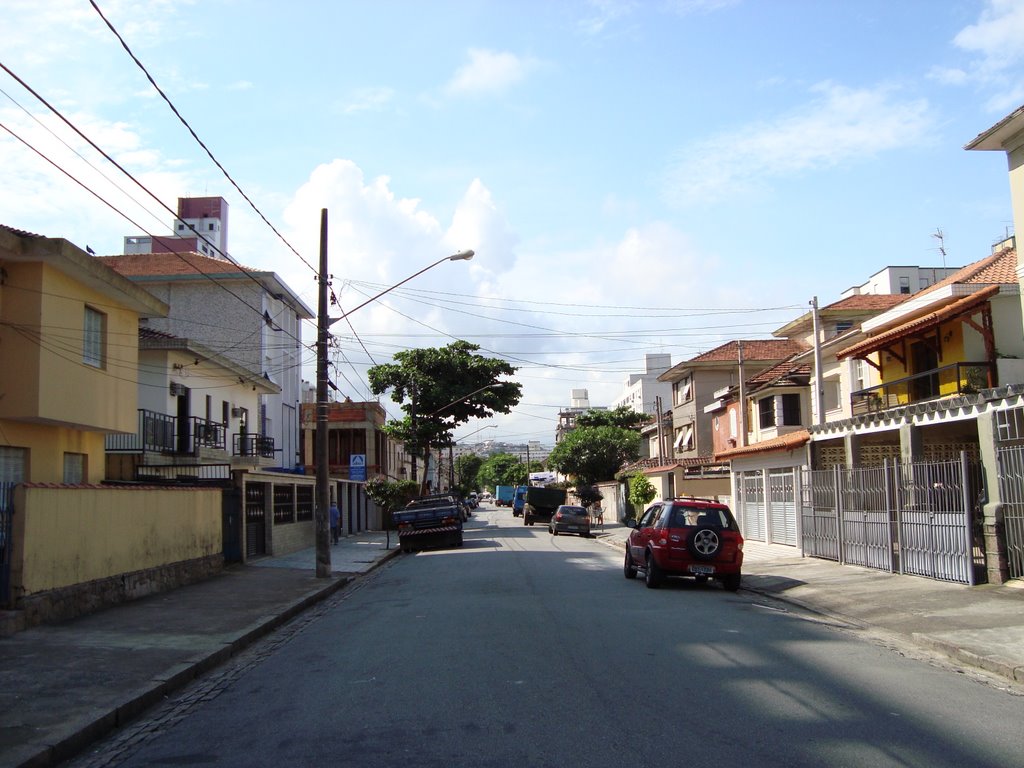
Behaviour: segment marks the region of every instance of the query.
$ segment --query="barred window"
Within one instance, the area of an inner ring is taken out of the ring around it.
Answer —
[[[84,312],[83,341],[83,362],[87,365],[99,368],[104,367],[104,357],[105,347],[104,343],[105,327],[105,315],[86,305]]]

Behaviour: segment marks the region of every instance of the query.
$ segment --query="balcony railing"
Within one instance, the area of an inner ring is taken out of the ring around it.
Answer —
[[[273,458],[275,454],[274,438],[256,434],[235,434],[233,437],[233,455],[238,456],[257,456],[263,458]]]
[[[191,417],[192,427],[191,432],[194,448],[197,453],[200,448],[226,450],[226,431],[222,423],[210,421],[197,417]]]
[[[158,452],[174,452],[176,445],[175,417],[143,409],[138,409],[138,431],[134,434],[123,434],[107,435],[105,439],[105,447],[107,451],[125,453]]]
[[[878,412],[923,401],[973,393],[985,388],[995,386],[995,366],[989,363],[977,362],[962,362],[930,370],[851,393],[851,409],[854,416]]]

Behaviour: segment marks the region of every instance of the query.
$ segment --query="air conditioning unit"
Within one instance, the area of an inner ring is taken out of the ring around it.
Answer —
[[[231,416],[236,418],[241,417],[243,409],[238,407],[231,407]]]
[[[186,390],[185,386],[175,382],[171,382],[169,386],[169,390],[170,396],[180,396],[185,394]]]

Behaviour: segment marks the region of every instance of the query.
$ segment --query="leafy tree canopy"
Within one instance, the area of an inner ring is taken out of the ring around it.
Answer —
[[[539,471],[543,468],[540,462],[531,462],[529,469],[517,456],[507,453],[499,453],[488,458],[482,465],[478,474],[478,479],[481,486],[492,489],[498,485],[521,485],[526,483],[529,471]]]
[[[612,410],[591,409],[580,414],[576,418],[576,427],[590,427],[609,426],[627,429],[634,429],[645,424],[652,419],[649,415],[638,412],[627,406],[620,406]]]
[[[578,426],[557,444],[548,459],[548,467],[574,478],[577,484],[591,485],[603,480],[611,480],[623,463],[632,461],[639,457],[640,445],[640,433],[619,427],[611,426],[583,427]]]
[[[476,353],[480,346],[463,341],[457,341],[444,347],[415,349],[398,352],[393,357],[394,362],[370,367],[368,375],[372,393],[379,395],[390,390],[392,400],[400,404],[405,415],[402,419],[388,422],[384,429],[390,436],[424,452],[432,446],[450,445],[453,430],[474,418],[487,418],[497,413],[508,413],[521,400],[521,384],[508,381],[500,381],[500,377],[513,375],[517,369],[503,360],[485,357]]]
[[[471,491],[477,490],[480,486],[478,479],[478,474],[483,463],[483,459],[479,456],[472,454],[466,454],[458,457],[455,461],[455,473],[460,490],[465,494]]]

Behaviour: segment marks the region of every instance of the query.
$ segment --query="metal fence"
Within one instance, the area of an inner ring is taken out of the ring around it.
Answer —
[[[962,454],[959,461],[906,463],[884,463],[882,467],[854,468],[808,471],[805,475],[802,516],[802,545],[805,554],[871,568],[967,584],[975,584],[975,566],[983,564],[983,554],[975,544],[972,523],[982,486],[981,467]]]
[[[1024,445],[997,447],[997,452],[1000,498],[1003,502],[1004,528],[1008,569],[1010,578],[1024,578]]]
[[[16,483],[10,482],[0,482],[0,607],[8,607],[10,599],[11,534],[13,511],[13,493]]]

